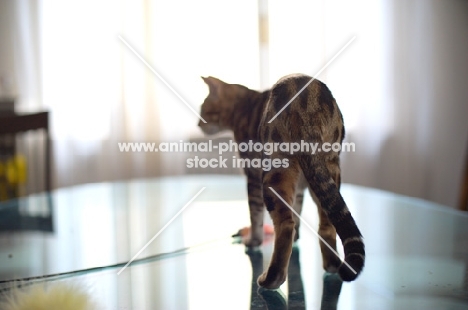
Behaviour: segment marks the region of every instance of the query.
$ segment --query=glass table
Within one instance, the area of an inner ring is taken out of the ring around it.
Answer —
[[[468,309],[468,214],[422,200],[397,195],[383,191],[344,184],[342,193],[365,239],[367,257],[365,269],[356,281],[344,284],[336,275],[323,272],[318,240],[314,232],[301,225],[301,238],[295,245],[289,268],[288,280],[277,290],[260,290],[255,280],[268,264],[272,251],[272,240],[267,238],[259,251],[248,252],[232,235],[249,223],[245,178],[241,176],[222,176],[212,175],[157,178],[124,182],[91,184],[56,190],[51,193],[0,203],[0,290],[5,294],[16,285],[42,282],[53,283],[67,282],[83,286],[102,309],[416,309]],[[313,228],[318,226],[318,216],[312,199],[306,194],[302,216]],[[191,203],[187,204],[204,186],[205,188]]]

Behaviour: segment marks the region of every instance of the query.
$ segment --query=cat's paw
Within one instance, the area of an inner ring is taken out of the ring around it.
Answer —
[[[259,277],[257,280],[257,284],[262,287],[268,289],[276,289],[280,287],[285,281],[287,276],[287,273],[283,271],[279,271],[274,268],[270,268],[261,275]]]
[[[331,273],[337,273],[342,263],[342,262],[339,257],[338,257],[335,255],[331,255],[324,258],[323,259],[323,267],[326,272]]]
[[[299,230],[296,226],[295,231],[294,237],[293,241],[296,242],[299,238]]]
[[[257,248],[262,244],[263,240],[258,238],[246,238],[242,240],[242,243],[248,248]]]

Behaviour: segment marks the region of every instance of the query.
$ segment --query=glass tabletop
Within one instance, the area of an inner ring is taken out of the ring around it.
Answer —
[[[318,237],[305,225],[301,226],[301,238],[295,245],[289,268],[288,280],[277,291],[259,290],[255,280],[268,264],[272,251],[272,241],[267,239],[258,251],[248,252],[232,235],[249,223],[245,177],[223,175],[174,177],[82,185],[17,200],[0,203],[0,290],[7,291],[17,283],[36,283],[44,281],[80,283],[103,309],[468,309],[468,215],[433,203],[373,189],[344,184],[341,191],[366,241],[366,266],[359,278],[352,283],[343,283],[336,275],[323,273]],[[317,211],[312,199],[306,194],[302,216],[313,228],[318,226]],[[192,199],[203,187],[202,193]]]

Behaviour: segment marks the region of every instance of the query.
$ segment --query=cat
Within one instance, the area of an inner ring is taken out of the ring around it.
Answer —
[[[275,233],[274,249],[269,267],[258,277],[257,284],[268,289],[276,289],[286,280],[289,261],[292,251],[293,242],[299,238],[300,220],[285,203],[292,207],[300,215],[305,190],[307,186],[318,207],[319,221],[318,234],[336,251],[336,233],[344,244],[345,264],[321,241],[320,245],[324,269],[328,272],[337,273],[345,281],[354,281],[364,268],[365,254],[363,238],[339,191],[341,182],[339,158],[340,152],[297,152],[293,154],[278,151],[270,155],[260,152],[247,152],[239,152],[240,158],[256,159],[288,159],[288,167],[265,170],[261,168],[244,167],[244,171],[247,177],[247,187],[251,226],[251,238],[245,242],[247,247],[252,248],[260,246],[263,240],[263,218],[265,205],[272,219]],[[237,143],[253,141],[264,143],[270,142],[274,143],[306,141],[320,143],[342,143],[345,135],[342,115],[331,92],[325,84],[315,78],[273,121],[272,118],[313,78],[302,74],[293,74],[281,78],[271,89],[259,92],[238,84],[229,84],[213,77],[202,77],[210,90],[201,107],[201,116],[207,123],[200,121],[198,125],[204,133],[210,135],[226,130],[231,130]],[[282,198],[284,202],[275,194],[270,187]]]

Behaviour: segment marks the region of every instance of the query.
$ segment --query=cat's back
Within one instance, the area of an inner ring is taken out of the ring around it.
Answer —
[[[279,112],[285,105],[289,104],[284,110],[283,112],[299,111],[300,112],[321,112],[327,114],[322,116],[332,116],[338,108],[335,100],[329,88],[321,81],[304,74],[291,74],[281,78],[272,88],[270,99],[271,104],[268,108]]]
[[[317,131],[324,133],[339,131],[343,131],[343,121],[341,113],[337,105],[336,101],[328,87],[321,81],[304,74],[291,74],[281,78],[271,89],[270,96],[264,112],[263,121],[261,125],[265,127],[274,127],[283,132],[283,135],[289,134],[293,137],[301,138],[302,134],[301,128],[310,127],[316,127]],[[324,141],[330,140],[327,133],[326,137],[322,137]]]

